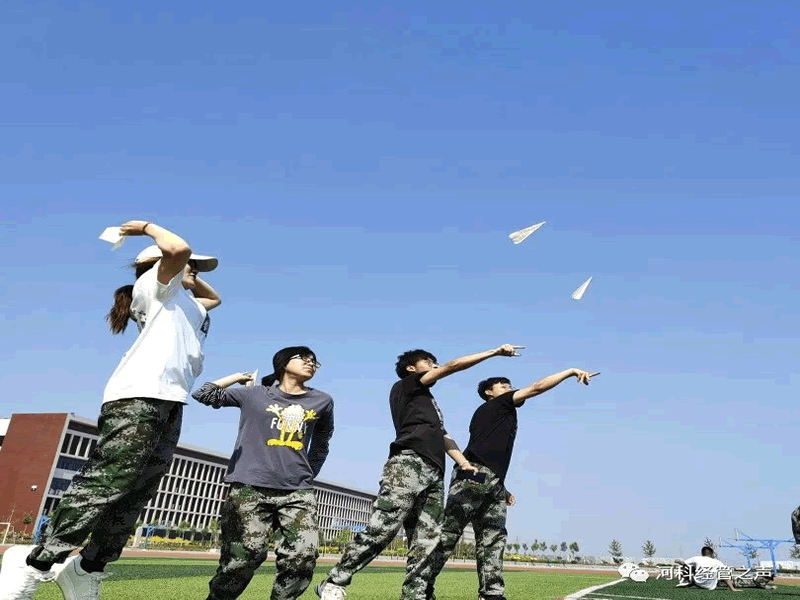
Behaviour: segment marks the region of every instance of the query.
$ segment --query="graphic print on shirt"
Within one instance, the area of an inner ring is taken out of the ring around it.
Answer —
[[[303,444],[302,439],[304,434],[305,422],[316,419],[317,413],[313,410],[304,411],[303,407],[297,404],[293,404],[283,408],[277,404],[271,404],[266,410],[275,414],[278,418],[273,418],[272,423],[273,428],[277,427],[280,432],[279,439],[271,439],[267,441],[267,446],[287,446],[299,451],[303,449]]]

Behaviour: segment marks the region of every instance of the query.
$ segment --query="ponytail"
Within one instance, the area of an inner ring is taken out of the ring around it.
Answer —
[[[133,285],[126,285],[117,289],[114,294],[114,303],[106,318],[111,330],[112,334],[120,334],[125,331],[130,317],[130,309],[133,297]]]
[[[105,318],[110,327],[112,334],[120,334],[124,332],[131,317],[130,312],[133,296],[133,285],[126,285],[117,289],[114,294],[114,303],[111,309]],[[156,258],[145,262],[137,263],[132,263],[128,266],[134,268],[136,280],[151,269],[160,259]]]
[[[276,373],[272,373],[272,374],[265,376],[261,379],[261,385],[267,387],[271,387],[278,380],[278,376]]]

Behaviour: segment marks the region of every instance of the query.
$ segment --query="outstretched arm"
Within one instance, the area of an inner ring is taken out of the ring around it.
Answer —
[[[430,386],[440,379],[459,371],[467,369],[489,358],[496,356],[518,356],[517,350],[523,348],[523,346],[516,346],[509,344],[505,344],[497,348],[476,354],[463,356],[450,361],[425,373],[420,379],[420,383]]]
[[[555,387],[567,379],[574,376],[581,383],[588,385],[590,378],[590,372],[574,369],[569,369],[546,377],[526,387],[515,391],[512,397],[513,401],[516,405],[522,404],[526,399],[543,393]]]

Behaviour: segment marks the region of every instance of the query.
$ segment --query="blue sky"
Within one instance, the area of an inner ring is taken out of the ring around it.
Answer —
[[[220,269],[209,277],[225,301],[213,314],[202,380],[257,367],[267,372],[273,352],[286,345],[308,344],[324,365],[312,383],[335,397],[337,428],[323,478],[374,491],[393,435],[387,402],[397,353],[422,346],[444,360],[507,343],[527,345],[523,358],[496,358],[436,385],[448,428],[464,446],[478,380],[501,373],[520,386],[570,366],[603,372],[587,390],[571,381],[524,407],[508,485],[519,499],[508,520],[511,540],[578,541],[584,553],[600,555],[616,537],[626,555],[639,556],[644,539],[652,539],[659,555],[693,554],[705,537],[731,536],[735,527],[757,537],[789,537],[789,513],[800,501],[792,477],[796,460],[794,405],[800,388],[798,285],[798,70],[797,7],[787,2],[676,2],[663,9],[632,2],[508,3],[299,4],[200,2],[189,3],[11,2],[0,30],[2,127],[4,293],[2,301],[2,412],[67,411],[96,418],[105,381],[134,337],[111,337],[103,321],[115,288],[132,280],[124,265],[145,243],[133,238],[115,254],[96,238],[104,227],[141,217],[183,234],[197,252],[220,255]],[[191,404],[186,414],[182,441],[229,453],[236,435],[238,413]],[[547,225],[518,247],[507,239],[510,231],[544,220]],[[580,303],[569,295],[590,274],[595,280]]]

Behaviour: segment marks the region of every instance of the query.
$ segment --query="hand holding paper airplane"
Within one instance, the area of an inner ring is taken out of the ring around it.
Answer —
[[[126,238],[121,232],[121,227],[107,227],[98,238],[112,244],[112,251],[118,249],[124,242]]]

